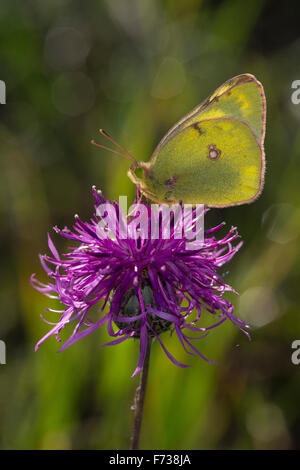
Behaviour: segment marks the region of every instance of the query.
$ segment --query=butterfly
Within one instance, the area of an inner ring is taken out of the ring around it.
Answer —
[[[133,162],[128,171],[128,176],[138,187],[142,194],[156,203],[169,205],[180,202],[187,204],[203,204],[209,207],[228,207],[252,202],[260,195],[264,183],[265,165],[264,142],[266,122],[266,100],[262,84],[252,74],[242,74],[228,80],[199,105],[177,122],[160,141],[148,162],[138,162],[103,130],[99,132],[117,145],[124,156]],[[95,145],[111,150],[106,147],[99,145],[92,141]]]

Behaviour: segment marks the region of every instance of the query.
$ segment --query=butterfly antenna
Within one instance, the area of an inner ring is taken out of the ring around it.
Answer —
[[[91,140],[91,144],[95,146],[111,152],[124,158],[130,161],[133,161],[131,157],[130,159],[127,155],[110,148],[103,145],[101,145],[97,143],[93,140]],[[136,162],[135,160],[134,163]]]
[[[106,138],[116,146],[126,155],[123,156],[127,155],[127,156],[133,163],[137,164],[137,160],[123,147],[112,138],[107,132],[102,129],[99,129],[99,133]]]

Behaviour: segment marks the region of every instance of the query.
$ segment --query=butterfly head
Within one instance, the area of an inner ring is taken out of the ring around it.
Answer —
[[[149,185],[145,181],[149,179],[150,167],[150,162],[144,162],[134,162],[130,167],[127,174],[131,181],[136,185],[143,195],[149,198],[149,199],[156,200],[154,193],[149,190]]]

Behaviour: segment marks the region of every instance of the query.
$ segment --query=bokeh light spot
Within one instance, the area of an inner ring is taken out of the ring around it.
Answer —
[[[273,403],[261,403],[252,408],[251,408],[247,417],[246,424],[248,431],[257,442],[259,444],[268,444],[282,438],[286,440],[287,434],[287,428],[283,414],[280,408]]]
[[[90,48],[89,40],[83,32],[73,28],[61,27],[57,28],[53,28],[48,34],[45,41],[44,52],[45,61],[51,68],[58,70],[73,70],[81,66],[84,62],[89,52]]]
[[[93,106],[95,99],[95,90],[92,81],[84,74],[76,71],[75,73],[63,74],[56,79],[52,87],[52,99],[55,106],[59,112],[68,116],[74,117],[87,112]]]
[[[168,99],[173,97],[177,95],[182,92],[186,82],[186,77],[184,65],[174,58],[168,57],[163,60],[160,66],[154,79],[151,93],[153,97],[161,99]]]
[[[238,310],[239,317],[256,329],[266,325],[274,320],[280,315],[280,310],[278,301],[273,292],[269,288],[261,286],[257,286],[248,289],[239,297]]]
[[[277,243],[284,244],[296,239],[300,233],[300,210],[299,208],[287,203],[282,203],[280,204],[275,204],[265,211],[262,218],[262,225],[266,232],[267,239]]]

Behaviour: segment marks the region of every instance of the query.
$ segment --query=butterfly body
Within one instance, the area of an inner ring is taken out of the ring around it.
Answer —
[[[172,204],[180,201],[191,204],[201,203],[211,207],[225,207],[252,202],[260,195],[263,186],[265,166],[263,143],[265,132],[266,109],[264,91],[262,86],[253,75],[244,74],[227,81],[220,87],[203,103],[198,106],[172,127],[156,148],[149,162],[134,163],[129,170],[128,175],[133,182],[138,185],[143,194],[158,203]],[[142,178],[135,175],[138,168],[142,168]]]

